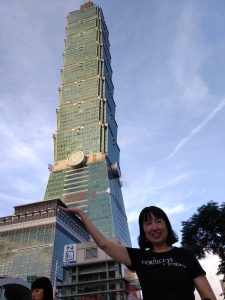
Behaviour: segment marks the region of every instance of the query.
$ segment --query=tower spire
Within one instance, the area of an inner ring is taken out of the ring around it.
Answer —
[[[81,5],[80,8],[81,9],[87,8],[93,5],[93,2],[89,0],[84,0],[84,4]]]

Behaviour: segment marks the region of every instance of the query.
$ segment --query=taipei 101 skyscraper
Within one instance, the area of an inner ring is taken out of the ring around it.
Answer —
[[[77,10],[68,14],[67,21],[65,44],[63,56],[63,67],[61,71],[61,86],[59,90],[60,103],[56,111],[57,115],[57,130],[53,136],[54,144],[54,164],[50,166],[50,174],[44,200],[59,198],[69,206],[81,206],[87,213],[101,232],[109,238],[116,238],[126,245],[131,245],[125,209],[121,189],[119,159],[120,150],[117,141],[117,124],[115,118],[115,104],[113,96],[114,87],[112,81],[111,58],[109,48],[109,35],[101,8],[88,1]]]

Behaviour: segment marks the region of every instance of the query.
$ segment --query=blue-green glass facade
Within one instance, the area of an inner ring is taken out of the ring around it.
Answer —
[[[117,144],[117,125],[115,119],[115,103],[113,99],[113,95],[112,70],[110,65],[111,59],[109,49],[108,32],[101,9],[94,5],[88,7],[68,14],[68,24],[66,28],[66,36],[63,57],[63,67],[61,70],[61,86],[59,89],[60,104],[57,110],[57,131],[54,136],[55,161],[60,161],[66,159],[70,153],[76,150],[81,150],[88,155],[101,152],[106,153],[110,161],[119,161],[119,148]]]
[[[53,284],[54,283],[56,271],[58,278],[62,278],[62,269],[64,245],[72,244],[87,241],[89,240],[89,236],[80,220],[57,211],[58,205],[63,205],[61,201],[57,200],[49,200],[21,206],[17,207],[14,216],[0,218],[0,277],[4,276],[24,279],[31,283],[35,278],[45,276],[50,278]]]
[[[69,206],[79,205],[85,210],[98,228],[109,238],[117,237],[124,245],[131,245],[125,209],[121,189],[119,165],[119,147],[117,143],[117,124],[115,118],[116,107],[113,96],[114,88],[112,81],[112,76],[109,34],[101,8],[89,1],[81,6],[80,10],[69,13],[67,19],[66,36],[63,57],[63,66],[61,70],[61,85],[59,89],[59,105],[57,109],[57,130],[53,136],[54,144],[54,163],[51,169],[48,183],[44,199],[59,198]],[[70,158],[73,154],[76,158],[80,152],[85,158],[78,164],[70,164]]]

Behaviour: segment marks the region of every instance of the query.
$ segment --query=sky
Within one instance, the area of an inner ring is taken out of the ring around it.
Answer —
[[[225,186],[224,182],[225,174],[225,40],[225,0],[95,0],[96,4],[102,7],[110,36],[114,88],[114,99],[116,103],[116,118],[118,125],[118,143],[121,151],[120,160],[123,186],[122,190],[128,219],[132,243],[136,247],[138,232],[137,221],[140,210],[146,206],[157,205],[166,211],[177,234],[181,236],[182,221],[186,221],[202,205],[212,200],[220,203],[224,202]],[[0,157],[0,216],[13,215],[15,206],[43,199],[49,175],[48,164],[53,163],[53,143],[52,136],[56,129],[56,109],[59,103],[58,91],[64,44],[66,20],[67,13],[79,9],[83,1],[79,0],[47,0],[43,1],[29,0],[2,0],[0,4]],[[214,275],[217,269],[214,258],[209,258],[205,268],[209,268],[210,276]],[[213,283],[218,286],[218,279],[214,276]]]

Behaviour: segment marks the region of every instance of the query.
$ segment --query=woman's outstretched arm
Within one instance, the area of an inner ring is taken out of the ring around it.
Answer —
[[[203,275],[195,278],[194,281],[196,288],[199,293],[202,300],[216,300],[216,297],[205,275]]]
[[[79,216],[84,224],[87,230],[92,237],[96,244],[103,250],[111,257],[115,260],[128,266],[131,266],[131,263],[129,255],[127,251],[126,247],[114,241],[108,239],[97,229],[93,223],[83,211],[80,207],[66,208],[60,206],[59,208],[60,210],[70,214],[75,214]]]

